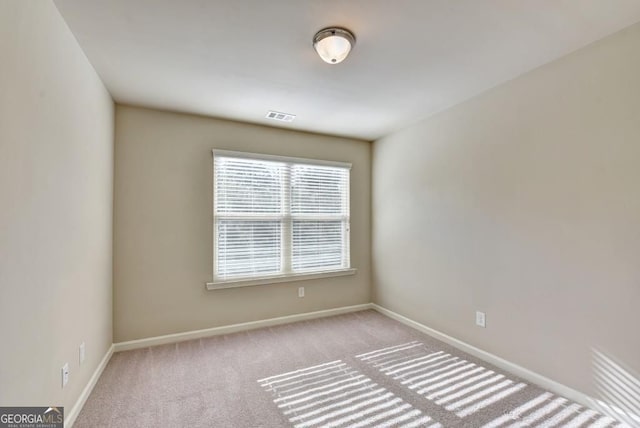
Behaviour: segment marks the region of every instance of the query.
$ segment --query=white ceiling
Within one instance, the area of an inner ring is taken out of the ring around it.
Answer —
[[[640,21],[640,0],[223,0],[58,0],[54,1],[88,57],[117,102],[206,115],[310,131],[369,139],[377,138],[469,98],[485,90],[630,25]],[[330,25],[346,26],[356,34],[357,43],[349,58],[339,65],[324,64],[312,49],[311,41],[315,31]],[[263,118],[269,109],[298,115],[292,124],[281,124]]]

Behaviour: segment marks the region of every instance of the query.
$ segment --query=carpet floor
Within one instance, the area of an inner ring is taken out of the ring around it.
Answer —
[[[77,419],[74,427],[231,427],[235,428],[282,427],[487,427],[622,427],[626,425],[556,395],[371,310],[338,316],[124,352],[114,354]]]

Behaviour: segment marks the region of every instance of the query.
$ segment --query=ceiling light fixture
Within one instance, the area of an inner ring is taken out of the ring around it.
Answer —
[[[330,64],[337,64],[343,61],[348,55],[350,51],[355,44],[356,39],[353,33],[346,29],[337,27],[328,27],[317,32],[313,39],[313,44],[314,48],[323,61]]]

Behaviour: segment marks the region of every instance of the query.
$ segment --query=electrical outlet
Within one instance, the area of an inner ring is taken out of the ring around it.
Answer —
[[[79,364],[82,365],[85,359],[85,344],[86,343],[82,342],[79,347]]]
[[[477,311],[476,314],[476,325],[485,328],[486,326],[486,316],[484,312]]]
[[[69,380],[69,373],[70,375],[69,364],[67,363],[65,363],[61,370],[62,380],[62,387],[64,388],[67,384]]]
[[[299,298],[303,298],[305,295],[305,291],[304,287],[299,287],[298,290],[298,296]]]

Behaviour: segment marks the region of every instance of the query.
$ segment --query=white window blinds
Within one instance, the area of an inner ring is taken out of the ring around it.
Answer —
[[[349,166],[324,165],[297,159],[267,157],[261,158],[257,155],[227,154],[214,151],[214,282],[219,282],[333,271],[350,268],[349,241]]]
[[[349,231],[349,169],[309,165],[291,165],[291,172],[292,268],[293,272],[300,272],[348,268],[349,252],[347,236]]]

